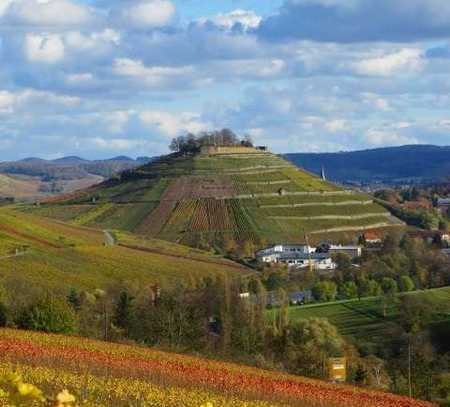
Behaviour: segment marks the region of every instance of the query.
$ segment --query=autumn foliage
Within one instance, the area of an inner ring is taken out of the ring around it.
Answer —
[[[431,403],[345,385],[337,385],[315,380],[226,363],[158,351],[153,349],[106,343],[84,339],[11,330],[0,330],[0,376],[6,375],[13,370],[19,373],[27,381],[41,388],[50,389],[55,393],[66,388],[82,402],[108,406],[136,405],[141,406],[198,406],[205,403],[211,403],[215,406],[241,406],[254,407],[277,406],[384,407],[429,407]]]

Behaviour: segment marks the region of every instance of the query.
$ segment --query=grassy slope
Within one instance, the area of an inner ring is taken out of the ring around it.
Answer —
[[[20,199],[23,198],[39,195],[38,188],[39,190],[40,181],[37,179],[33,179],[31,178],[27,180],[18,179],[4,174],[0,174],[0,197],[15,197]]]
[[[26,246],[26,253],[20,256],[0,259],[0,282],[25,282],[31,287],[39,286],[54,290],[62,289],[67,290],[71,287],[89,289],[105,287],[122,282],[131,285],[144,286],[151,283],[158,283],[164,286],[172,285],[181,280],[197,279],[224,273],[238,274],[247,273],[247,270],[233,263],[205,252],[197,251],[171,243],[154,240],[146,240],[125,234],[118,234],[119,241],[134,246],[150,247],[158,250],[150,252],[119,246],[104,247],[104,236],[102,231],[62,223],[33,215],[17,212],[8,208],[1,208],[0,213],[0,257],[9,255],[17,249],[22,252]]]
[[[165,407],[197,407],[209,401],[213,406],[235,407],[279,407],[283,406],[312,407],[431,407],[433,404],[392,395],[344,385],[336,385],[316,380],[232,364],[159,351],[152,349],[113,344],[77,338],[0,329],[0,376],[12,368],[22,374],[25,380],[46,389],[53,394],[66,387],[79,399],[83,397],[101,406],[118,407],[133,405],[143,405]]]
[[[345,230],[361,229],[391,224],[388,213],[378,205],[369,203],[370,197],[356,193],[348,193],[336,186],[299,169],[280,157],[269,153],[260,154],[178,157],[169,156],[135,170],[129,177],[111,181],[55,203],[28,210],[81,225],[122,229],[186,244],[194,244],[200,238],[220,242],[226,234],[237,240],[264,238],[270,242],[303,240],[303,232],[337,233],[352,239],[358,230],[346,235]],[[150,226],[156,222],[162,223],[155,228]],[[279,194],[281,187],[286,194]],[[166,204],[166,210],[160,210]],[[218,203],[217,198],[224,198]]]
[[[365,298],[367,299],[357,300],[340,301],[326,304],[316,304],[289,308],[289,316],[291,320],[313,317],[319,317],[326,318],[337,327],[340,333],[357,341],[367,341],[376,342],[387,337],[389,331],[396,326],[398,321],[401,316],[398,312],[398,308],[394,305],[389,305],[386,319],[383,316],[379,298]],[[437,322],[450,321],[450,287],[435,289],[424,291],[419,291],[407,294],[428,300],[434,304],[437,311],[435,317]],[[272,316],[274,311],[270,311],[269,315]]]

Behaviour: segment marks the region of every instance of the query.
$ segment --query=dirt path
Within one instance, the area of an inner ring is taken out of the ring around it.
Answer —
[[[177,259],[183,259],[214,265],[218,265],[229,268],[241,271],[242,272],[250,272],[250,269],[240,265],[236,264],[229,264],[229,263],[212,260],[202,259],[197,257],[193,257],[185,255],[170,254],[166,252],[157,249],[153,249],[121,243],[118,243],[118,246],[132,250],[149,253],[157,254]]]

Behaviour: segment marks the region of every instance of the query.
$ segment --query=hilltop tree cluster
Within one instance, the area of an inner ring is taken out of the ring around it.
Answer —
[[[226,128],[218,131],[202,132],[196,134],[188,133],[187,135],[175,137],[172,140],[169,147],[172,152],[191,154],[199,152],[202,146],[237,146],[252,147],[253,143],[251,138],[249,135],[245,135],[241,138],[231,130]]]

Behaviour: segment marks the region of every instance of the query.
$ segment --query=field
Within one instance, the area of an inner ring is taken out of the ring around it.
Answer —
[[[305,232],[316,234],[332,233],[347,241],[352,240],[365,229],[389,227],[395,224],[387,211],[364,194],[344,190],[309,173],[299,169],[280,157],[269,153],[252,154],[229,154],[209,156],[167,156],[121,176],[72,196],[63,197],[36,208],[22,209],[57,219],[68,220],[74,224],[94,227],[119,229],[199,247],[199,242],[205,239],[216,246],[230,237],[239,242],[252,239],[255,243],[263,240],[273,243],[281,241],[301,242]]]
[[[317,317],[326,318],[334,325],[336,326],[341,334],[355,341],[374,342],[380,341],[389,336],[389,332],[398,325],[397,323],[401,317],[398,312],[398,308],[392,304],[387,308],[387,316],[383,318],[382,309],[379,298],[367,298],[360,300],[353,300],[341,301],[325,304],[316,304],[289,308],[289,317],[291,321],[303,318]],[[435,320],[437,324],[446,321],[450,321],[450,287],[441,288],[405,294],[416,296],[421,299],[425,299],[433,303],[436,310]],[[271,311],[269,316],[272,316],[273,311]]]
[[[407,398],[344,385],[337,385],[306,378],[176,354],[167,353],[152,349],[105,343],[77,338],[0,329],[0,376],[13,370],[21,374],[25,380],[53,394],[66,388],[80,400],[107,407],[138,406],[179,407],[198,407],[209,402],[213,406],[248,407],[280,407],[284,406],[313,407],[424,407],[432,404]]]
[[[249,270],[237,264],[206,252],[155,239],[146,239],[123,232],[116,234],[117,245],[110,247],[105,246],[105,237],[103,231],[82,226],[72,225],[3,207],[0,211],[0,285],[18,284],[22,283],[28,285],[31,290],[39,287],[51,290],[61,290],[65,292],[71,288],[85,289],[106,288],[112,285],[125,284],[132,286],[143,286],[157,283],[165,287],[172,286],[181,281],[199,280],[207,276],[229,275],[246,275]],[[81,217],[87,216],[82,212]]]

